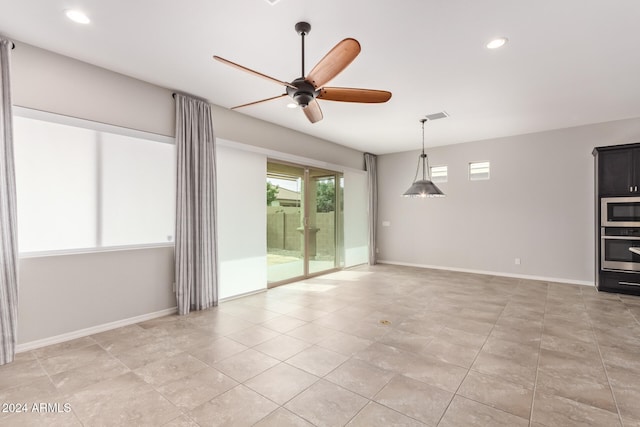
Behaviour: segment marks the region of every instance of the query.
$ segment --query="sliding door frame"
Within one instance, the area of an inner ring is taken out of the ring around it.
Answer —
[[[267,282],[267,287],[271,288],[290,283],[334,272],[341,270],[344,261],[343,250],[343,237],[340,236],[340,226],[343,222],[342,199],[342,190],[340,185],[343,174],[342,172],[285,161],[267,158],[267,176],[269,169],[269,163],[284,165],[303,169],[301,203],[302,209],[303,239],[303,275],[284,279],[279,281]],[[335,216],[333,234],[334,232],[334,267],[329,269],[311,273],[309,268],[310,262],[310,227],[309,220],[311,212],[309,200],[310,198],[308,190],[310,188],[311,176],[311,171],[319,171],[325,173],[327,177],[331,176],[334,178],[335,188],[334,202],[335,206],[334,213]]]

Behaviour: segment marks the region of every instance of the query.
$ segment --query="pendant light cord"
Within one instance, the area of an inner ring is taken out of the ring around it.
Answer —
[[[414,178],[414,182],[417,180],[420,169],[420,163],[422,163],[423,172],[422,180],[426,180],[428,176],[429,181],[431,181],[429,166],[428,157],[425,153],[424,124],[428,119],[421,119],[420,121],[422,124],[422,152],[419,159]]]

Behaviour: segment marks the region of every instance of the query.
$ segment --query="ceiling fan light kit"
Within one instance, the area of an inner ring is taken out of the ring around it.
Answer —
[[[309,103],[313,101],[320,94],[320,90],[316,90],[314,86],[303,78],[298,78],[291,83],[297,88],[286,87],[286,92],[297,104],[303,108],[307,107]]]
[[[298,22],[295,26],[295,30],[301,36],[302,56],[302,77],[297,78],[290,82],[281,81],[218,56],[214,56],[214,59],[233,67],[278,84],[285,87],[286,93],[265,99],[232,107],[231,110],[257,104],[287,96],[291,97],[295,104],[301,107],[308,120],[313,124],[323,119],[323,114],[317,99],[341,102],[368,103],[383,103],[389,100],[392,96],[391,92],[380,90],[334,87],[325,87],[325,85],[342,71],[357,57],[361,49],[359,42],[352,38],[346,38],[340,42],[319,61],[309,74],[305,77],[305,37],[310,33],[311,25],[306,22]]]

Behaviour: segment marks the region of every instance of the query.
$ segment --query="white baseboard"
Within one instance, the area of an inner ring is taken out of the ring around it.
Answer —
[[[408,263],[386,260],[378,260],[377,262],[381,264],[385,264],[424,268],[461,272],[504,277],[516,278],[541,281],[589,286],[595,286],[595,282],[568,279],[529,275],[487,271],[450,267],[430,265]]]
[[[254,295],[265,292],[269,289],[265,288],[262,288],[264,289],[260,289],[240,294],[222,298],[219,299],[219,303],[222,303],[230,301],[248,296]]]
[[[70,332],[42,339],[16,345],[16,352],[19,353],[79,338],[149,320],[177,313],[177,306],[159,311],[116,321]],[[595,286],[594,282],[569,279],[497,272],[431,265],[410,263],[386,260],[378,260],[377,262],[381,264],[385,264],[452,271],[506,277],[534,280],[558,283],[574,284],[588,286]],[[267,289],[261,289],[244,294],[228,297],[221,299],[220,302],[230,301],[242,297],[267,291]]]
[[[19,344],[16,347],[16,353],[19,353],[80,338],[118,328],[177,313],[177,307],[173,307],[168,309],[107,323],[54,336],[42,339]],[[265,292],[268,289],[262,289],[228,297],[218,300],[221,303],[257,293]]]
[[[173,314],[177,312],[177,307],[167,309],[116,321],[66,333],[42,339],[16,345],[16,352],[19,353],[79,338],[137,323]]]

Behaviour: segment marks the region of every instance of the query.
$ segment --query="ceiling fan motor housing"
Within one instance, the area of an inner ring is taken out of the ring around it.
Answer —
[[[293,98],[296,103],[303,108],[307,107],[309,103],[315,99],[320,93],[320,91],[315,89],[313,85],[303,78],[299,78],[290,83],[298,89],[294,89],[288,86],[286,89],[288,95]]]

